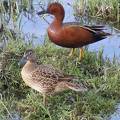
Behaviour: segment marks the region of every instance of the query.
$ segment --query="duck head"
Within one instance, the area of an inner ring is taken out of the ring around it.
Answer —
[[[35,52],[31,49],[28,50],[27,49],[23,56],[21,60],[19,61],[18,65],[21,67],[23,67],[28,61],[32,63],[32,62],[36,62],[36,57]]]
[[[63,7],[60,3],[56,2],[54,3],[49,4],[46,10],[41,11],[36,14],[40,15],[45,14],[49,14],[54,15],[57,20],[63,21],[65,14],[65,12]]]

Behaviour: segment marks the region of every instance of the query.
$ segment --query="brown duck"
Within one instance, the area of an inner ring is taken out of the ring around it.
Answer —
[[[43,103],[46,104],[46,97],[47,95],[51,95],[55,93],[70,89],[75,91],[82,92],[86,91],[88,89],[82,84],[77,84],[70,82],[74,79],[73,76],[67,75],[66,75],[61,71],[54,68],[53,66],[49,65],[42,65],[44,64],[38,65],[37,63],[36,56],[33,50],[28,50],[24,53],[23,57],[19,63],[20,65],[22,64],[24,65],[21,72],[22,78],[25,83],[25,84],[41,93],[43,96]]]
[[[102,31],[104,26],[81,26],[80,23],[76,22],[71,22],[63,23],[64,15],[65,17],[65,12],[63,7],[60,3],[56,2],[54,3],[49,4],[46,10],[41,11],[37,13],[38,15],[45,14],[50,14],[54,16],[54,20],[53,21],[50,25],[47,30],[49,38],[52,42],[60,46],[70,48],[74,48],[71,50],[70,57],[73,53],[75,48],[79,48],[89,44],[99,41],[106,38],[106,37],[111,34]],[[80,51],[80,56],[79,54],[80,61],[83,55],[83,49],[81,48]]]

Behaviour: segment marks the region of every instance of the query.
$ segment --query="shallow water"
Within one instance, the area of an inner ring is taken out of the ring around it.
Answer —
[[[118,104],[116,108],[116,111],[110,116],[109,120],[120,120],[120,104]]]
[[[94,43],[90,45],[89,45],[88,49],[91,51],[95,51],[97,52],[102,47],[104,51],[103,54],[104,57],[106,57],[106,56],[111,59],[115,56],[119,59],[120,59],[120,33],[115,30],[110,26],[109,25],[105,25],[105,27],[106,31],[112,33],[113,35],[103,40],[96,43]],[[43,43],[44,43],[44,37],[46,34],[46,30],[49,25],[44,19],[39,17],[39,16],[36,15],[32,17],[32,21],[27,18],[28,17],[23,17],[22,20],[22,31],[28,35],[26,36],[30,36],[33,35],[37,37],[34,41],[34,45],[39,45]],[[69,2],[71,5],[73,1],[69,1],[67,2],[63,0],[61,0],[61,2],[64,6],[65,10],[65,17],[64,22],[69,22],[67,21],[71,22],[76,21],[76,17],[74,17],[73,12],[74,14],[73,8],[67,4]],[[39,7],[38,3],[37,3],[38,1],[36,0],[34,3],[36,10],[37,11],[42,10]],[[50,24],[53,19],[53,16],[49,16],[51,15],[45,17],[45,18]],[[95,25],[97,23],[98,26],[98,23],[95,21],[94,21],[91,23]],[[91,21],[87,21],[88,24],[89,23]],[[102,24],[101,22],[100,26]]]

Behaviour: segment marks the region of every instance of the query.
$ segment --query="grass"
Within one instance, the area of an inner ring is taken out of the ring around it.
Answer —
[[[0,119],[5,120],[12,117],[15,118],[21,118],[24,120],[78,120],[82,119],[93,120],[102,120],[106,118],[110,114],[114,111],[116,103],[119,101],[120,95],[120,69],[119,71],[120,65],[116,62],[110,62],[109,59],[103,59],[102,55],[103,51],[101,50],[97,53],[93,52],[89,52],[86,47],[84,59],[81,63],[77,61],[78,54],[76,53],[73,58],[68,58],[67,56],[69,52],[68,49],[59,48],[49,42],[46,42],[45,45],[36,47],[33,49],[36,51],[39,63],[47,64],[51,64],[55,67],[60,69],[64,71],[65,73],[74,75],[79,77],[78,83],[83,82],[89,87],[89,91],[85,93],[77,93],[73,91],[66,91],[54,96],[50,96],[48,105],[46,108],[42,103],[42,96],[37,92],[26,86],[21,77],[20,73],[21,69],[19,68],[18,63],[25,50],[32,47],[31,45],[27,45],[21,40],[17,40],[19,41],[13,40],[15,41],[10,41],[8,45],[6,50],[1,55],[4,60],[4,64],[5,64],[3,69],[0,73],[0,92],[2,96],[0,103]]]
[[[75,0],[74,4],[75,6],[76,13],[78,13],[78,15],[85,14],[85,10],[88,10],[86,11],[89,16],[96,18],[96,17],[102,20],[104,19],[105,20],[113,22],[120,22],[120,1],[118,0],[83,0],[85,1],[81,0]]]

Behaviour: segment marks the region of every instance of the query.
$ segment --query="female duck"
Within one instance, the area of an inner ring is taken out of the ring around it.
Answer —
[[[42,94],[43,96],[43,103],[46,104],[46,97],[47,95],[51,95],[55,93],[70,89],[76,91],[80,92],[79,91],[83,92],[87,90],[87,88],[81,84],[77,84],[70,82],[74,79],[73,77],[69,75],[65,75],[62,71],[55,69],[53,66],[49,65],[42,65],[44,64],[38,65],[36,61],[36,57],[34,51],[32,50],[27,50],[24,54],[24,55],[20,62],[19,63],[20,65],[24,65],[21,72],[22,78],[25,83],[30,87],[36,90]]]

